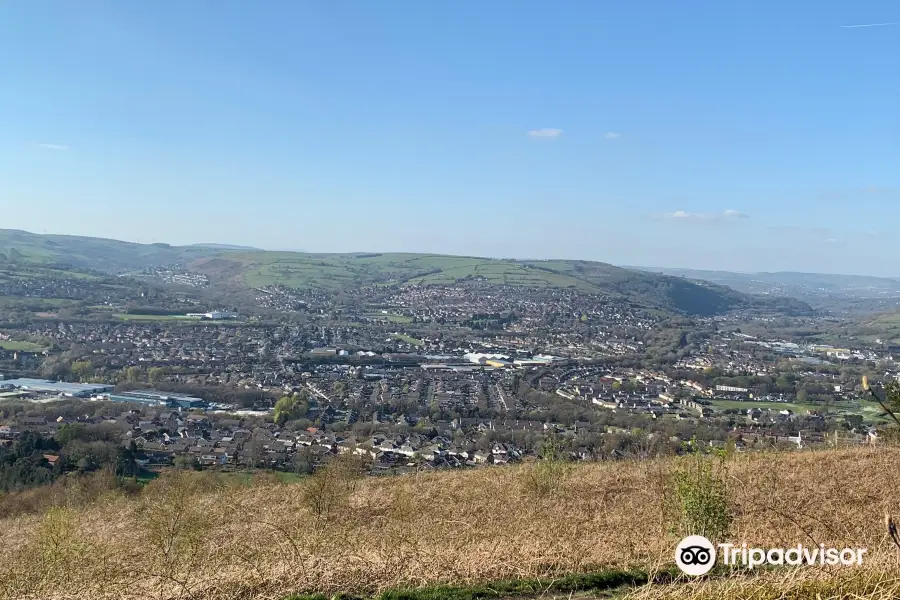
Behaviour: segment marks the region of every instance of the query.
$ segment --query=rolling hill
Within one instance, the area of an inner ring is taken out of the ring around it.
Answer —
[[[199,246],[178,247],[165,244],[140,244],[110,239],[63,235],[41,235],[19,230],[0,229],[0,261],[23,261],[33,264],[67,264],[75,267],[110,273],[119,273],[153,266],[177,263],[185,263],[222,252],[222,249]]]
[[[890,298],[900,297],[900,279],[883,277],[792,272],[766,272],[748,273],[668,268],[632,267],[639,270],[673,276],[706,281],[721,285],[725,285],[746,293],[778,293],[789,296],[800,297],[843,297],[855,299]]]
[[[192,263],[192,268],[216,280],[258,287],[276,284],[299,288],[318,287],[335,290],[349,286],[404,284],[446,284],[464,281],[479,281],[501,285],[520,285],[533,287],[568,288],[616,296],[636,304],[692,315],[712,315],[743,308],[754,308],[790,314],[812,314],[806,303],[787,298],[765,298],[746,295],[723,286],[630,270],[599,262],[561,260],[529,261],[424,254],[386,253],[356,254],[315,254],[284,252],[234,253],[201,259]]]
[[[744,293],[774,297],[787,297],[802,300],[821,313],[842,318],[866,318],[874,314],[887,313],[900,314],[900,279],[888,277],[792,272],[765,272],[747,273],[669,268],[628,267],[636,270],[706,282],[726,286]]]
[[[139,244],[114,240],[72,236],[42,235],[13,230],[0,230],[0,261],[75,267],[110,273],[121,273],[148,267],[179,263],[208,276],[213,284],[259,287],[276,284],[297,288],[310,287],[334,290],[365,285],[444,284],[459,282],[484,282],[490,284],[575,289],[608,295],[639,305],[689,315],[713,315],[737,309],[754,309],[791,314],[811,314],[811,308],[803,302],[787,298],[764,298],[741,293],[721,285],[623,268],[600,262],[564,260],[521,260],[404,253],[381,253],[323,254],[227,249],[220,246],[172,246],[165,244]]]

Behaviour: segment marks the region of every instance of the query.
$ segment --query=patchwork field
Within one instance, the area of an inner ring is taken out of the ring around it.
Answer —
[[[568,288],[598,293],[635,303],[649,309],[696,315],[720,314],[736,308],[749,308],[784,314],[811,314],[811,308],[803,302],[784,298],[751,297],[722,286],[618,267],[602,262],[575,260],[521,260],[406,253],[367,253],[319,254],[202,246],[170,246],[166,244],[139,244],[107,239],[72,236],[40,235],[22,231],[0,229],[0,268],[30,269],[36,273],[41,269],[67,269],[70,277],[98,278],[102,274],[128,274],[150,267],[181,265],[207,276],[212,282],[226,287],[237,286],[263,287],[270,285],[331,290],[398,284],[444,284],[475,280],[496,284],[554,288]],[[93,272],[81,273],[70,270],[68,266]]]
[[[254,287],[278,284],[290,287],[322,287],[335,289],[351,284],[386,283],[445,284],[468,278],[483,278],[486,282],[543,287],[575,287],[597,291],[596,287],[588,282],[556,270],[560,267],[555,263],[535,269],[536,263],[480,258],[419,254],[335,254],[325,255],[273,252],[230,253],[227,257],[201,260],[194,267],[209,274],[237,278]],[[628,272],[608,265],[609,270]]]

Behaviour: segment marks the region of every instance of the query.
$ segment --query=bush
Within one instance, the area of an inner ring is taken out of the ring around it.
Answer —
[[[223,487],[217,477],[183,471],[172,471],[157,478],[146,486],[136,514],[141,534],[140,544],[147,567],[141,575],[150,579],[157,589],[159,597],[174,598],[190,597],[192,588],[199,583],[204,575],[202,566],[210,560],[209,542],[222,516],[216,511],[223,508],[210,502]],[[205,498],[208,504],[201,502]]]
[[[537,498],[542,499],[550,497],[557,493],[563,482],[570,476],[573,465],[566,460],[563,442],[555,437],[550,437],[545,441],[541,454],[541,460],[535,464],[531,465],[524,470],[522,475],[524,487],[527,493]]]
[[[325,466],[318,469],[303,484],[301,491],[302,502],[317,520],[326,521],[337,516],[348,506],[350,498],[357,488],[366,466],[363,457],[346,454],[333,457]]]
[[[673,521],[673,533],[680,537],[691,535],[701,535],[716,543],[725,539],[729,532],[733,519],[729,489],[727,485],[727,466],[725,456],[709,457],[698,453],[690,457],[686,463],[676,468],[673,475],[674,492]]]

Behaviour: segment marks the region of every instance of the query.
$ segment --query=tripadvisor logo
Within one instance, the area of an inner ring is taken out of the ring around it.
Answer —
[[[709,572],[715,564],[716,556],[716,550],[712,543],[705,537],[697,535],[693,535],[685,538],[678,544],[675,554],[676,563],[681,570],[688,575],[697,576],[703,575]]]
[[[732,544],[718,544],[717,548],[706,537],[694,535],[685,538],[676,546],[675,561],[679,568],[687,575],[698,576],[708,573],[715,565],[717,554],[721,554],[724,566],[737,566],[749,569],[763,565],[788,565],[793,566],[808,565],[813,566],[862,565],[863,556],[868,550],[864,548],[826,548],[824,544],[811,548],[805,547],[801,544],[790,548],[777,548],[765,549],[748,547],[746,543],[739,546]]]

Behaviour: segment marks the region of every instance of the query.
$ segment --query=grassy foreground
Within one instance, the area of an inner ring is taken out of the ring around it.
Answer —
[[[536,485],[534,465],[399,477],[356,479],[336,471],[295,483],[272,481],[246,486],[204,474],[172,474],[152,481],[136,499],[110,493],[85,505],[74,500],[44,513],[0,519],[0,598],[155,598],[277,600],[300,594],[341,594],[362,598],[467,598],[566,595],[574,590],[548,587],[540,591],[513,582],[560,581],[577,573],[611,578],[604,585],[574,589],[603,589],[627,583],[637,584],[627,595],[646,598],[891,598],[900,595],[900,551],[886,538],[884,513],[898,514],[900,448],[859,448],[823,452],[741,455],[728,459],[727,475],[735,517],[729,540],[765,547],[812,545],[868,547],[864,567],[828,568],[789,568],[698,581],[661,582],[657,575],[671,571],[675,543],[667,500],[676,459],[579,465],[545,485]],[[430,587],[412,596],[395,591]],[[625,573],[640,574],[632,579],[614,580]]]

